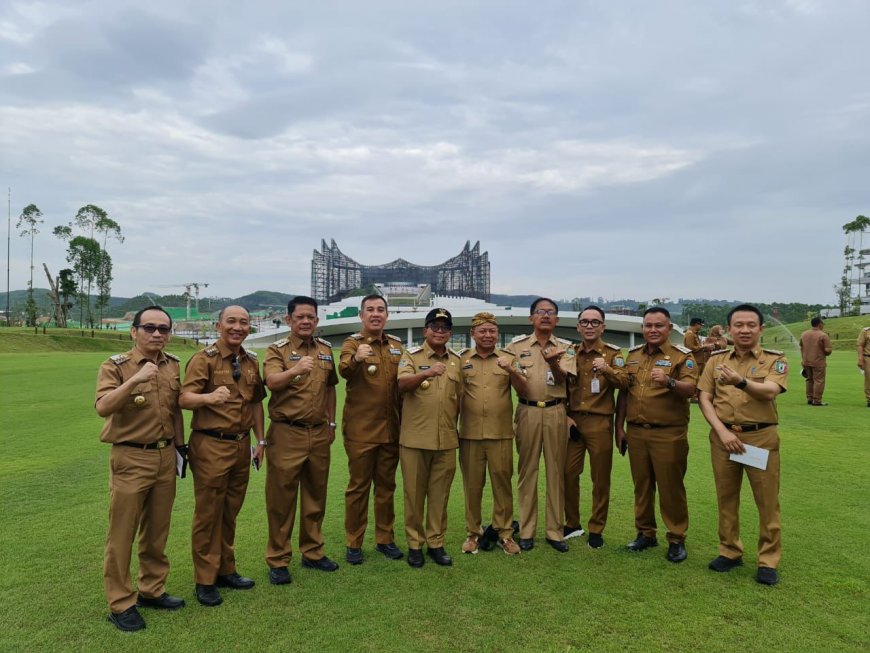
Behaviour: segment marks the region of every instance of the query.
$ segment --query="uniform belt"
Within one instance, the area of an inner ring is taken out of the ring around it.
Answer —
[[[587,411],[572,411],[571,412],[569,408],[569,413],[576,415],[583,416],[609,417],[613,414],[607,413],[595,413]]]
[[[631,426],[647,429],[653,429],[666,428],[670,425],[665,425],[645,423],[633,422],[627,422]]]
[[[249,436],[249,431],[238,433],[229,433],[221,432],[216,430],[196,429],[196,431],[213,438],[226,441],[239,441]]]
[[[777,425],[774,423],[741,424],[743,425],[736,424],[722,423],[730,430],[737,432],[752,432]]]
[[[275,420],[288,425],[292,427],[310,429],[317,428],[327,423],[325,421],[316,423],[310,423],[302,421],[296,420]]]
[[[156,442],[145,444],[133,442],[122,442],[114,443],[114,445],[125,446],[146,450],[153,450],[166,448],[172,440],[166,439],[164,440],[160,440]]]
[[[547,401],[532,401],[520,397],[518,400],[520,404],[542,408],[551,407],[562,403],[564,401],[561,399],[555,399]]]

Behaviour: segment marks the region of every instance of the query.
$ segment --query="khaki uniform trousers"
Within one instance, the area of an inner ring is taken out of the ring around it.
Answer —
[[[467,535],[483,536],[481,508],[483,492],[488,467],[493,497],[492,527],[499,532],[501,539],[511,538],[513,534],[513,498],[512,487],[513,465],[513,447],[512,438],[476,440],[459,439],[459,460],[462,473],[465,498],[465,514]]]
[[[269,568],[286,567],[292,556],[291,540],[297,509],[297,494],[299,498],[300,521],[299,530],[299,548],[303,556],[310,560],[318,560],[324,557],[323,548],[322,525],[325,514],[330,457],[330,447],[334,439],[334,431],[326,424],[311,428],[295,427],[279,422],[272,422],[268,433],[266,489],[265,493],[269,536],[265,556]]]
[[[165,550],[170,525],[171,511],[176,493],[175,448],[171,446],[157,450],[142,450],[124,446],[113,446],[110,457],[110,495],[107,536],[104,557],[103,573],[104,589],[109,608],[113,612],[121,612],[136,604],[136,594],[133,590],[130,569],[133,542],[138,528],[139,537],[138,556],[139,561],[138,592],[147,599],[162,596],[169,571],[169,563]]]
[[[657,528],[655,517],[655,494],[658,487],[661,517],[668,530],[666,535],[668,543],[679,543],[684,541],[688,527],[688,513],[686,492],[683,480],[687,469],[687,460],[689,449],[686,426],[679,426],[656,428],[644,428],[629,424],[627,432],[628,449],[635,494],[635,520],[636,530],[648,537],[655,537]]]
[[[613,416],[575,413],[568,414],[576,423],[581,435],[580,442],[568,441],[565,469],[565,523],[569,526],[581,526],[581,521],[579,505],[580,499],[580,477],[584,469],[585,453],[589,453],[592,488],[592,505],[587,529],[589,533],[599,534],[603,532],[608,515],[613,451]]]
[[[821,402],[825,387],[826,377],[826,366],[816,366],[812,367],[804,367],[807,376],[805,384],[806,390],[806,399],[815,403]]]
[[[192,527],[192,549],[196,584],[213,585],[218,575],[227,575],[236,571],[234,548],[236,521],[245,497],[250,473],[250,443],[247,437],[237,441],[220,440],[193,430],[189,442],[189,457],[194,479],[195,508]]]
[[[344,444],[348,460],[349,481],[345,494],[345,530],[347,547],[358,548],[362,546],[368,521],[369,496],[372,485],[374,485],[375,540],[377,544],[388,544],[394,542],[394,524],[395,520],[394,495],[396,484],[395,476],[399,461],[399,445],[395,443],[369,443],[357,442],[345,439]]]
[[[455,475],[456,463],[456,450],[427,450],[400,446],[400,461],[402,470],[404,491],[404,517],[406,537],[409,549],[421,549],[424,542],[430,548],[443,547],[445,534],[447,527],[447,508],[451,484]]]
[[[865,398],[867,402],[870,402],[870,356],[864,356],[864,386]]]
[[[518,404],[516,411],[515,423],[518,458],[518,508],[521,539],[531,539],[535,537],[537,526],[538,496],[538,471],[542,449],[544,455],[546,478],[546,538],[557,541],[563,541],[564,489],[564,469],[567,450],[566,414],[564,402],[554,406],[543,408]]]
[[[781,528],[779,499],[780,467],[779,436],[776,427],[770,427],[756,432],[741,433],[739,437],[745,443],[769,450],[767,469],[761,470],[729,460],[729,453],[723,449],[718,436],[711,431],[711,456],[719,513],[719,554],[731,559],[742,558],[743,546],[739,536],[739,505],[744,470],[748,478],[759,514],[758,566],[777,568],[781,557]]]

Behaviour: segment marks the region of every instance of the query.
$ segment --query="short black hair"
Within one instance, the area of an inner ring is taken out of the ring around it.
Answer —
[[[659,313],[665,315],[670,321],[671,317],[670,312],[666,308],[659,306],[654,306],[646,309],[643,313],[642,317],[644,317],[648,314],[653,313]]]
[[[599,313],[603,322],[605,319],[605,311],[601,308],[595,305],[589,305],[582,309],[578,315],[578,322],[582,313],[588,310],[593,310]]]
[[[536,309],[539,303],[545,301],[550,303],[554,306],[557,316],[558,314],[558,304],[553,300],[547,297],[540,297],[533,301],[530,307],[530,315],[534,315]]]
[[[146,307],[139,310],[134,316],[132,324],[133,327],[138,328],[140,325],[140,320],[142,315],[146,312],[150,310],[155,310],[163,312],[169,320],[169,326],[172,327],[172,318],[166,310],[162,307],[158,305],[151,305]]]
[[[220,322],[225,310],[230,307],[237,307],[244,309],[248,315],[249,320],[250,318],[250,311],[242,305],[229,305],[222,308],[219,310],[216,322]]]
[[[360,303],[360,310],[363,310],[365,304],[369,301],[379,300],[383,302],[385,307],[387,310],[389,306],[386,297],[380,294],[376,293],[372,293],[367,295],[363,297]]]
[[[756,314],[759,320],[759,325],[764,325],[764,319],[762,314],[758,308],[749,304],[741,304],[734,307],[728,312],[726,319],[728,325],[730,326],[733,315],[737,312],[752,312]]]
[[[317,300],[307,296],[296,296],[288,302],[287,309],[287,315],[292,315],[297,306],[304,305],[313,306],[316,312],[318,308]]]
[[[822,318],[818,317],[818,316],[813,318],[812,317],[811,324],[812,327],[816,327],[822,324],[824,324]]]
[[[703,319],[699,317],[694,317],[690,319],[690,326],[692,326],[697,324],[704,325],[704,322],[705,323]]]

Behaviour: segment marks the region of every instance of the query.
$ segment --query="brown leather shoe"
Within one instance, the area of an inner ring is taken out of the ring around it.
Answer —
[[[478,536],[474,535],[469,535],[465,541],[462,546],[462,552],[466,554],[477,554],[479,549],[478,540]]]
[[[499,540],[498,545],[503,550],[505,554],[510,555],[519,555],[521,551],[519,546],[512,538],[508,537]]]

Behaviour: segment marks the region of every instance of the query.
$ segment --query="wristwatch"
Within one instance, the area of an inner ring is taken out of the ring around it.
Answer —
[[[676,386],[676,380],[672,378],[668,378],[667,385],[668,389],[673,390]]]
[[[746,378],[744,376],[741,381],[736,384],[735,385],[736,388],[743,390],[747,387],[748,382]]]

